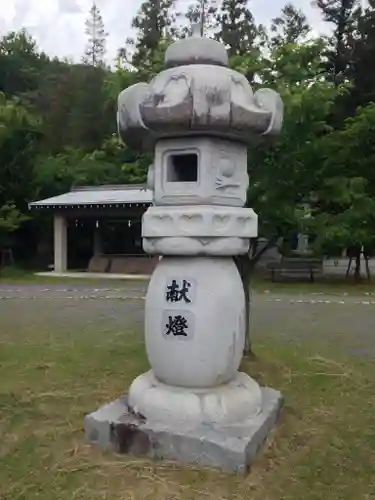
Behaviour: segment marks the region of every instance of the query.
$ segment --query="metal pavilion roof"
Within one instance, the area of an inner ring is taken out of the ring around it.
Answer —
[[[106,186],[85,186],[73,188],[70,192],[42,200],[29,203],[29,209],[58,209],[81,208],[118,208],[126,206],[137,206],[152,205],[153,192],[142,185],[120,185],[112,186],[108,185]]]

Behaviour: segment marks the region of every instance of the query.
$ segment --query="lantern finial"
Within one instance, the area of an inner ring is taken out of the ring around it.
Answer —
[[[191,23],[191,29],[192,37],[199,38],[203,37],[202,36],[201,31],[201,27],[200,23]]]

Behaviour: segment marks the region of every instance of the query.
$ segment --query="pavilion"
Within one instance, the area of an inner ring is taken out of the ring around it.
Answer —
[[[69,231],[78,228],[76,239],[90,235],[90,257],[87,262],[86,270],[90,272],[109,273],[146,274],[152,272],[158,258],[148,256],[143,250],[141,234],[141,219],[143,214],[152,203],[152,192],[142,185],[108,185],[106,186],[91,186],[75,187],[69,192],[50,198],[30,203],[29,209],[50,213],[54,219],[54,256],[53,269],[55,273],[64,273],[68,271],[70,247],[74,244],[69,237]],[[86,231],[80,231],[84,226]]]

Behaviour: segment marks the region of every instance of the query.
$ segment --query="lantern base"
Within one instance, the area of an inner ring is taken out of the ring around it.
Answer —
[[[280,393],[270,388],[261,388],[262,406],[259,414],[243,422],[229,426],[211,425],[198,425],[193,428],[187,428],[171,429],[167,422],[159,423],[148,421],[140,414],[136,414],[130,409],[127,396],[120,398],[85,417],[85,435],[88,442],[104,451],[175,461],[182,464],[192,464],[202,468],[206,466],[218,468],[227,473],[244,473],[248,471],[253,461],[261,449],[268,435],[277,421],[282,405],[283,399]]]
[[[237,372],[235,378],[228,383],[206,388],[191,388],[172,386],[163,383],[156,378],[152,369],[136,378],[131,385],[128,394],[128,403],[134,413],[142,415],[148,422],[167,424],[169,429],[183,429],[188,430],[193,429],[200,425],[225,427],[232,426],[255,417],[261,412],[262,404],[262,394],[258,383],[245,373]]]

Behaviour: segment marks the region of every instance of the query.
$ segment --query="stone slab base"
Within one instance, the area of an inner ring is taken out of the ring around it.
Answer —
[[[262,412],[256,417],[240,424],[224,428],[209,426],[202,426],[192,429],[171,429],[165,424],[147,422],[142,415],[131,413],[127,405],[127,397],[120,398],[92,413],[86,416],[84,424],[86,441],[104,451],[143,456],[147,456],[151,458],[171,460],[184,464],[191,464],[202,466],[216,467],[228,473],[243,473],[248,471],[252,462],[257,455],[270,432],[276,423],[282,406],[283,400],[281,393],[270,388],[262,388]]]

